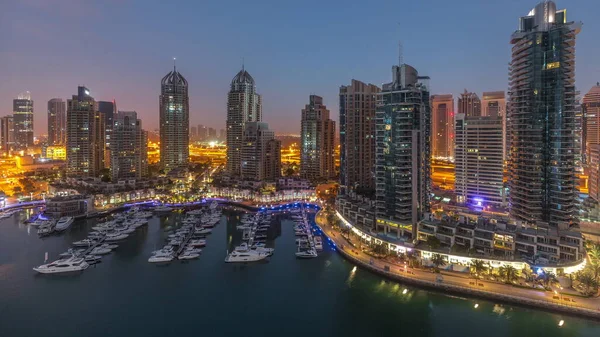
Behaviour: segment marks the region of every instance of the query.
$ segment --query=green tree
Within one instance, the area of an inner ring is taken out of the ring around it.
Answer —
[[[550,272],[544,272],[543,276],[542,276],[545,287],[549,287],[550,284],[557,281],[556,276],[554,273]]]
[[[445,264],[445,261],[442,255],[438,254],[434,254],[431,259],[431,261],[433,265],[436,272],[440,271],[439,270],[439,266]]]
[[[375,244],[373,250],[373,252],[379,255],[387,255],[387,246],[383,243],[379,243],[381,244]]]
[[[499,268],[499,274],[501,278],[503,278],[506,283],[511,283],[517,279],[518,275],[518,270],[511,265],[504,265]]]
[[[487,269],[488,269],[483,260],[480,260],[476,259],[471,262],[470,266],[470,270],[472,274],[476,275],[476,277],[483,274]]]
[[[598,291],[599,283],[597,279],[594,279],[593,275],[590,272],[586,271],[579,271],[576,276],[576,280],[581,284],[584,289],[584,294],[590,296],[596,294]]]
[[[432,235],[427,238],[427,243],[429,247],[431,250],[435,250],[440,247],[441,243],[439,239],[436,237]]]
[[[590,258],[590,262],[595,265],[596,265],[600,264],[600,244],[592,243],[590,243],[587,248],[587,253]]]

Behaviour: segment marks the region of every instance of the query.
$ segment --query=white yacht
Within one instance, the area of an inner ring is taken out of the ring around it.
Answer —
[[[297,258],[314,258],[318,256],[316,251],[312,249],[308,249],[310,250],[304,250],[296,252],[295,254]]]
[[[107,243],[103,244],[97,247],[102,248],[109,249],[113,250],[119,247],[117,246],[119,245],[113,244],[105,244]]]
[[[90,265],[82,258],[72,256],[71,258],[58,260],[51,263],[38,266],[33,268],[34,271],[45,274],[58,273],[72,272],[85,270]]]
[[[203,251],[202,250],[198,248],[194,248],[189,246],[183,251],[185,252],[189,252],[197,254],[199,254]]]
[[[153,263],[165,263],[170,262],[172,261],[174,257],[173,257],[172,253],[168,253],[161,250],[157,252],[148,259],[148,262]]]
[[[54,227],[51,225],[43,225],[38,228],[37,233],[40,236],[45,236],[49,235],[54,231]]]
[[[323,246],[322,239],[320,236],[315,236],[314,239],[314,244],[317,251],[321,251],[323,250]]]
[[[200,209],[196,209],[196,210],[189,211],[185,214],[190,215],[202,215],[203,213],[204,212]]]
[[[188,244],[193,247],[202,247],[206,246],[206,240],[202,239],[194,239],[196,240],[191,240]]]
[[[173,211],[173,208],[165,206],[159,206],[154,208],[154,213],[169,213]]]
[[[112,250],[108,248],[99,247],[95,247],[90,253],[90,255],[102,255],[109,254]]]
[[[63,231],[67,229],[71,226],[74,221],[74,218],[72,217],[61,217],[56,224],[55,229],[55,230],[59,232]]]
[[[195,231],[196,234],[201,234],[199,235],[205,234],[209,234],[213,231],[211,229],[205,228],[204,229],[198,230]]]
[[[267,258],[269,254],[253,250],[249,250],[242,252],[234,250],[225,258],[225,262],[230,263],[249,262],[253,262],[263,260]]]
[[[100,262],[102,258],[101,256],[91,255],[86,255],[84,258],[84,259],[87,263],[91,265],[91,264],[95,264]]]
[[[198,258],[200,256],[198,253],[187,251],[183,252],[178,258],[180,260],[186,260]]]
[[[89,239],[84,239],[82,240],[73,242],[72,245],[78,247],[88,247],[94,245],[97,241]]]
[[[123,240],[129,236],[128,234],[120,233],[108,233],[106,236],[105,240],[110,242],[115,241]]]

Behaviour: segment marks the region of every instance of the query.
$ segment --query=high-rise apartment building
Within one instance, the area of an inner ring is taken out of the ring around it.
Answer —
[[[120,180],[139,179],[146,175],[147,171],[147,136],[145,136],[145,132],[142,128],[142,121],[138,119],[136,111],[119,111],[114,117],[114,124],[112,130],[111,151],[111,171],[112,181],[116,182]]]
[[[242,70],[233,78],[228,95],[226,128],[227,136],[227,161],[226,168],[229,173],[233,175],[241,175],[242,163],[241,154],[246,123],[253,122],[260,122],[262,119],[262,107],[261,96],[256,91],[254,79],[243,67]]]
[[[66,141],[66,102],[59,98],[54,98],[48,101],[47,118],[48,116],[48,139],[47,141],[48,145],[64,145]]]
[[[431,95],[431,102],[432,115],[431,120],[431,140],[432,156],[435,158],[443,158],[445,159],[454,157],[454,100],[452,94],[446,94],[444,95]]]
[[[208,128],[208,140],[213,141],[215,141],[217,137],[217,134],[216,129],[212,128]]]
[[[242,136],[241,161],[241,165],[240,169],[242,179],[257,181],[273,181],[281,176],[280,152],[281,146],[280,142],[274,138],[274,131],[270,130],[267,123],[261,122],[247,122]]]
[[[198,133],[197,132],[197,127],[193,126],[190,129],[190,139],[193,141],[197,140]]]
[[[377,95],[381,89],[374,84],[368,84],[353,79],[350,85],[340,87],[339,96],[340,173],[340,181],[341,193],[345,193],[345,189],[352,189],[358,192],[374,192],[375,186],[374,168],[375,158],[375,115]]]
[[[0,155],[9,155],[14,149],[14,120],[13,115],[10,115],[0,118]]]
[[[504,143],[502,117],[498,116],[468,117],[463,114],[456,114],[455,182],[455,190],[458,202],[480,209],[490,206],[501,207],[505,203],[503,187],[503,157],[502,152]]]
[[[506,99],[504,91],[496,91],[492,92],[483,92],[482,107],[482,116],[497,117],[502,117],[504,143],[503,148],[503,159],[507,161],[507,152],[510,146],[509,139],[506,135],[508,134],[507,129]]]
[[[220,141],[224,141],[226,140],[226,136],[225,129],[220,129],[219,132],[219,139]]]
[[[593,199],[596,202],[600,202],[600,143],[593,143],[588,145],[587,149],[589,153],[588,161],[589,173],[589,198]]]
[[[589,91],[583,98],[583,102],[581,106],[582,114],[582,154],[585,162],[587,163],[590,156],[590,146],[593,144],[600,144],[600,83],[597,83],[596,86],[592,87]]]
[[[15,148],[19,150],[23,150],[33,146],[33,134],[34,112],[34,104],[29,91],[19,94],[17,98],[13,100],[13,110],[14,132]]]
[[[205,126],[201,124],[199,124],[197,128],[198,134],[198,139],[199,141],[203,141],[207,139],[208,135],[208,128]]]
[[[575,39],[581,28],[581,23],[567,22],[566,10],[557,10],[553,1],[544,1],[531,10],[528,15],[521,17],[518,29],[511,36],[512,52],[509,82],[510,92],[509,127],[511,143],[509,166],[509,189],[510,215],[517,219],[528,222],[542,222],[554,226],[566,227],[575,219],[576,212],[575,205],[576,192],[575,155],[580,149],[576,148],[575,135]]]
[[[412,227],[414,234],[415,225],[429,209],[431,188],[431,150],[430,145],[431,117],[429,85],[429,77],[419,76],[416,69],[406,64],[392,67],[393,82],[384,84],[378,98],[376,113],[376,211],[377,221],[392,222],[399,227]]]
[[[99,176],[104,166],[105,132],[104,118],[103,114],[97,111],[97,105],[89,90],[85,87],[79,86],[77,95],[73,95],[71,99],[67,100],[66,142],[67,154],[67,175],[70,177],[95,177]]]
[[[110,153],[111,145],[112,130],[114,122],[114,116],[116,113],[116,103],[108,101],[97,101],[98,111],[103,114],[104,118],[105,130],[105,157],[104,159],[105,163],[105,167],[110,167],[111,151]]]
[[[481,105],[481,101],[477,94],[472,92],[469,92],[465,89],[458,99],[457,109],[457,113],[465,114],[467,117],[476,116],[482,116]]]
[[[165,172],[178,168],[187,168],[189,157],[189,107],[188,84],[187,80],[175,68],[161,79],[161,93],[159,97],[160,125],[160,158],[161,166]]]
[[[316,179],[321,178],[328,179],[335,176],[334,157],[335,124],[329,117],[329,111],[323,103],[322,97],[315,95],[309,95],[309,102],[301,112],[301,117],[300,176],[306,179]]]

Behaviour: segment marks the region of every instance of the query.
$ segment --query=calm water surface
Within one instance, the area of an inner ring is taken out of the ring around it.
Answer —
[[[352,273],[353,266],[329,248],[316,259],[299,261],[295,257],[295,239],[291,223],[282,217],[272,230],[277,237],[271,244],[277,250],[269,262],[246,265],[224,264],[225,251],[240,241],[240,234],[235,228],[240,212],[225,209],[221,222],[208,238],[200,259],[183,263],[178,260],[164,267],[146,262],[152,251],[164,246],[165,229],[176,224],[181,215],[177,214],[151,219],[149,224],[122,242],[116,251],[103,258],[103,262],[81,273],[69,275],[38,275],[30,268],[43,262],[44,253],[49,252],[51,261],[69,247],[71,242],[85,238],[95,220],[77,221],[66,234],[39,239],[34,228],[19,224],[28,214],[22,212],[0,222],[0,337],[41,336],[242,336],[485,336],[600,336],[600,326],[598,322],[478,300],[446,296],[390,282],[360,269]],[[559,329],[558,321],[565,319],[565,325]]]

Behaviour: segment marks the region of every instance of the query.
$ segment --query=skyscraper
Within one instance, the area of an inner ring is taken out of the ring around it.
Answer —
[[[266,180],[271,181],[280,177],[281,168],[279,151],[281,146],[279,141],[274,139],[274,131],[270,130],[267,123],[263,122],[247,122],[242,136],[243,140],[241,151],[241,175],[242,179],[257,181],[261,181]]]
[[[352,189],[359,192],[363,191],[369,194],[374,193],[375,187],[374,169],[375,157],[375,114],[377,94],[380,92],[380,88],[372,84],[367,84],[353,79],[349,86],[341,86],[339,91],[340,165],[340,180],[341,194],[347,189]]]
[[[406,64],[392,67],[393,82],[383,85],[377,104],[376,116],[376,214],[378,221],[395,223],[400,228],[413,228],[413,238],[415,225],[429,209],[431,186],[431,157],[430,138],[431,116],[428,77],[419,76],[416,69]]]
[[[575,38],[581,27],[581,23],[567,22],[566,10],[557,10],[553,1],[544,1],[531,10],[528,15],[520,18],[520,24],[517,31],[512,34],[512,57],[509,80],[510,92],[509,126],[511,142],[509,169],[509,191],[510,213],[516,219],[529,222],[541,222],[556,226],[565,227],[575,219],[575,154],[580,150],[576,148],[575,137]]]
[[[0,118],[0,153],[3,155],[9,155],[14,149],[14,120],[13,115],[10,115]]]
[[[582,153],[584,157],[584,161],[587,163],[590,156],[590,146],[593,144],[600,144],[600,83],[597,83],[596,86],[592,87],[589,91],[583,98],[583,102],[581,106],[583,117],[582,124],[583,122],[582,133]]]
[[[67,100],[66,142],[67,154],[67,175],[70,177],[97,177],[104,166],[105,131],[104,118],[103,114],[97,111],[97,104],[93,97],[90,96],[90,91],[85,87],[79,86],[77,95],[73,95],[71,99]]]
[[[230,174],[237,175],[241,175],[241,154],[243,138],[246,123],[251,122],[258,122],[262,120],[262,107],[261,96],[256,91],[254,79],[242,66],[242,70],[233,78],[228,95],[226,128],[227,130],[227,162],[226,166],[227,170]]]
[[[216,129],[212,128],[208,128],[208,140],[213,141],[215,141],[217,137],[217,134]]]
[[[199,124],[197,128],[198,134],[198,139],[199,141],[203,141],[207,139],[208,135],[208,128],[201,124]]]
[[[450,158],[454,156],[454,100],[452,94],[446,94],[444,95],[431,95],[431,102],[432,114],[431,123],[432,125],[431,138],[432,157],[436,158]]]
[[[166,173],[175,168],[187,168],[189,157],[189,109],[188,82],[174,67],[173,71],[169,72],[161,81],[161,93],[159,97],[160,125],[160,156],[161,166]]]
[[[475,116],[482,116],[481,109],[481,101],[477,94],[472,92],[469,92],[465,89],[458,99],[458,113],[464,114],[468,117]]]
[[[300,176],[306,179],[314,179],[321,178],[328,179],[335,176],[334,155],[335,124],[329,117],[329,111],[323,103],[322,97],[315,95],[309,95],[309,102],[302,111],[301,122],[301,137],[300,156],[301,160],[300,169]]]
[[[503,150],[503,159],[507,161],[507,152],[510,146],[509,139],[506,135],[508,134],[507,129],[506,99],[504,91],[496,91],[492,92],[483,92],[482,107],[482,116],[487,116],[494,117],[499,116],[502,118],[504,143]]]
[[[504,206],[503,182],[503,157],[502,152],[504,143],[502,117],[498,116],[468,117],[463,114],[456,114],[456,120],[455,179],[455,190],[458,202],[477,208],[483,208],[489,206]]]
[[[220,129],[219,132],[219,139],[220,141],[224,141],[226,140],[226,136],[225,129]]]
[[[138,119],[136,111],[119,111],[114,117],[114,125],[112,130],[111,153],[111,167],[112,181],[115,182],[119,180],[138,179],[142,178],[147,171],[147,159],[146,162],[144,153],[147,153],[147,143],[142,126],[142,121]]]
[[[54,98],[48,101],[48,145],[64,145],[66,140],[66,135],[65,131],[66,127],[66,102],[59,98]]]
[[[596,202],[600,202],[600,143],[592,143],[588,146],[587,150],[589,154],[588,156],[589,178],[589,197]]]
[[[111,155],[110,151],[111,147],[111,141],[113,125],[114,116],[116,112],[116,103],[108,101],[97,101],[98,111],[103,114],[104,118],[105,132],[105,157],[104,159],[105,163],[105,167],[110,167],[110,161]]]
[[[14,136],[16,150],[23,150],[33,146],[33,140],[34,104],[29,91],[27,91],[18,95],[18,98],[13,100]]]

